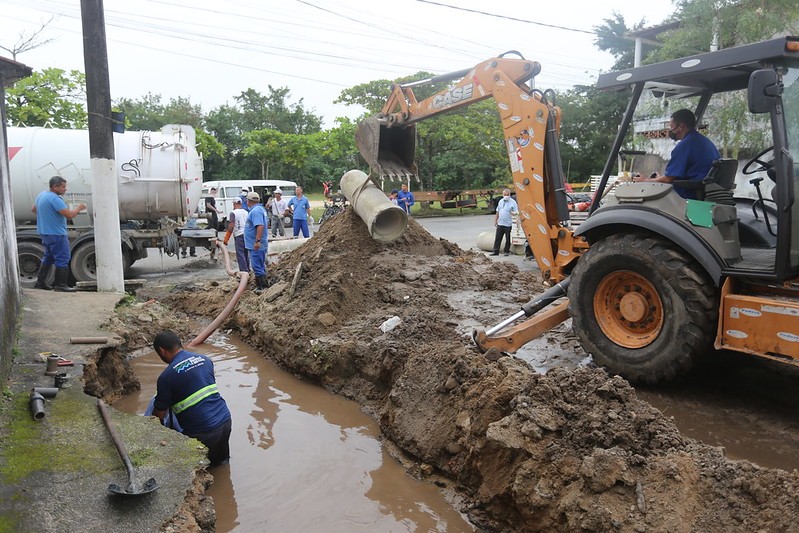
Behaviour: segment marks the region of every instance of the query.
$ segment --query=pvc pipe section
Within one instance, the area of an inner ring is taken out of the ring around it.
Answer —
[[[267,255],[277,255],[294,250],[310,239],[307,238],[286,238],[288,239],[269,240]]]
[[[357,170],[351,170],[344,174],[340,182],[340,189],[361,219],[366,223],[370,235],[376,240],[382,242],[390,242],[400,237],[407,228],[407,216],[404,210],[390,201],[383,191],[374,184],[364,172]]]
[[[249,272],[237,272],[233,271],[227,249],[221,241],[217,241],[216,244],[225,260],[226,270],[230,276],[240,275],[239,284],[236,291],[231,299],[222,311],[200,334],[187,344],[186,348],[191,348],[202,344],[229,316],[235,308],[239,300],[248,287]]]

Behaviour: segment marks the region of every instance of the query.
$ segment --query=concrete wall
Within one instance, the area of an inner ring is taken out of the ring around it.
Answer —
[[[11,190],[6,129],[5,96],[5,87],[19,79],[31,75],[31,69],[25,65],[0,57],[0,231],[3,237],[0,241],[0,387],[4,387],[9,373],[13,358],[13,348],[16,343],[17,328],[19,323],[22,296],[19,282],[16,238]]]
[[[0,242],[0,302],[4,302],[0,309],[0,377],[4,383],[10,369],[12,358],[12,349],[15,343],[21,303],[21,294],[19,282],[15,232],[11,198],[6,131],[5,125],[6,121],[4,105],[0,104],[0,121],[2,125],[0,132],[0,223],[4,237]],[[5,92],[0,81],[0,102],[5,102]]]

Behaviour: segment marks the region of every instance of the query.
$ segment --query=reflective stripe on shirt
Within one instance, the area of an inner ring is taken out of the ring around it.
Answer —
[[[171,406],[172,411],[176,414],[178,414],[195,405],[204,399],[214,394],[218,394],[219,392],[216,384],[211,384],[197,391],[183,400]]]

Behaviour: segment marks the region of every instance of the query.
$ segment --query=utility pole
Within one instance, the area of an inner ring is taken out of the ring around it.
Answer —
[[[92,181],[92,202],[97,282],[97,291],[124,293],[124,280],[121,245],[121,235],[119,219],[118,184],[115,168],[115,158],[112,126],[110,89],[103,4],[103,0],[81,0],[81,11],[86,79],[88,120]]]

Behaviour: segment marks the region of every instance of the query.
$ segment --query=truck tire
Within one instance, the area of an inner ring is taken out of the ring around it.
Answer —
[[[97,277],[95,247],[94,243],[88,242],[81,245],[73,251],[70,263],[70,270],[76,282],[91,282],[96,281]],[[131,265],[130,254],[128,250],[123,249],[122,253],[123,269],[123,276],[127,277]]]
[[[718,318],[718,293],[715,286],[693,259],[664,239],[643,233],[611,235],[596,243],[582,256],[573,272],[569,292],[569,308],[574,330],[585,350],[593,356],[594,360],[614,374],[618,374],[633,382],[654,383],[670,380],[690,370],[695,359],[711,350]]]
[[[24,241],[17,244],[19,270],[19,279],[20,285],[24,288],[32,288],[37,280],[39,271],[44,254],[44,247],[41,243],[30,241]],[[54,279],[54,270],[48,277],[47,283],[51,285]]]

